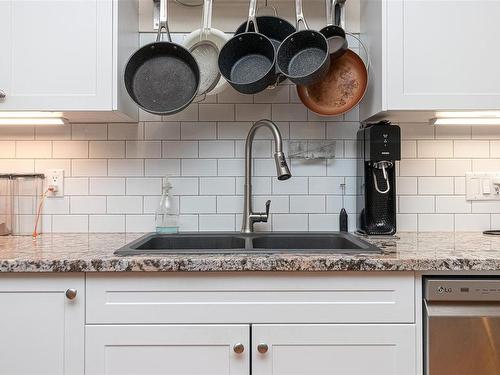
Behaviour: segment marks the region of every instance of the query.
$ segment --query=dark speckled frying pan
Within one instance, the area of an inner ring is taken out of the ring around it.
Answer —
[[[136,51],[130,58],[125,68],[124,79],[127,92],[139,107],[148,112],[160,115],[168,115],[176,113],[188,106],[196,96],[200,80],[200,74],[198,64],[190,52],[180,45],[172,43],[167,22],[167,0],[160,0],[160,24],[156,42],[145,45]],[[161,40],[163,28],[167,30],[168,42]]]

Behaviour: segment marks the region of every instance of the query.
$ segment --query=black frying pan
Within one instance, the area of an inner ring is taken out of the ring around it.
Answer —
[[[309,30],[302,9],[302,0],[296,0],[295,4],[296,10],[296,32],[290,35],[283,41],[278,50],[277,55],[277,64],[280,71],[292,81],[298,85],[309,85],[315,83],[325,76],[328,71],[330,63],[330,57],[328,51],[328,44],[324,35],[316,31]],[[305,29],[299,32],[301,21]]]
[[[327,25],[320,30],[320,31],[326,38],[328,42],[329,51],[331,59],[335,59],[343,55],[346,51],[348,47],[348,43],[346,38],[346,34],[343,28],[339,26],[339,20],[334,19],[334,14],[337,14],[336,10],[341,11],[344,4],[345,0],[326,0],[326,13]]]
[[[274,47],[276,52],[284,39],[291,34],[295,32],[295,27],[285,19],[278,17],[276,9],[272,7],[274,11],[274,16],[257,16],[257,24],[259,32],[270,39]],[[287,78],[281,74],[277,66],[275,67],[276,74],[276,82],[279,83]],[[246,31],[246,22],[240,25],[234,35],[238,35]]]
[[[248,94],[254,94],[264,90],[267,87],[275,82],[276,78],[275,68],[276,52],[270,39],[264,35],[260,34],[255,15],[257,0],[250,0],[249,13],[246,25],[245,32],[235,36],[226,43],[220,51],[218,63],[220,72],[231,86],[241,93]],[[255,32],[249,31],[252,24]]]
[[[147,112],[159,115],[169,115],[179,112],[189,105],[197,95],[200,79],[200,72],[197,62],[188,50],[178,44],[172,43],[167,21],[167,0],[160,0],[160,23],[156,42],[145,45],[136,51],[130,58],[126,65],[124,76],[125,84],[128,93],[137,105]],[[165,27],[169,42],[162,41],[162,32]]]

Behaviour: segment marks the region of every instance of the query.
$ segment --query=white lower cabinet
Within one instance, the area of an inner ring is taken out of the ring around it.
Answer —
[[[158,375],[162,374],[183,375],[250,375],[250,325],[103,325],[103,326],[86,326],[86,356],[85,361],[86,375]]]
[[[415,340],[415,325],[390,325],[386,324],[376,325],[353,324],[343,325],[307,324],[309,325],[253,325],[252,330],[252,374],[259,375],[414,375],[416,371]]]
[[[85,303],[84,278],[83,274],[60,275],[47,274],[43,275],[37,274],[20,276],[15,274],[0,275],[0,374],[11,375],[84,375],[84,309]]]

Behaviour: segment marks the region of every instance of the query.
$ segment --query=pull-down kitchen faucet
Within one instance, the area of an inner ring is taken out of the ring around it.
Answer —
[[[274,155],[277,171],[277,176],[278,180],[286,180],[290,178],[291,174],[287,164],[283,151],[282,136],[276,124],[269,120],[259,120],[251,128],[247,136],[245,148],[245,175],[244,198],[243,221],[241,231],[243,233],[253,233],[253,224],[256,222],[267,222],[268,220],[271,201],[269,199],[266,203],[266,212],[258,212],[254,213],[252,210],[252,187],[251,183],[252,169],[252,146],[256,131],[262,127],[266,127],[270,129],[273,135],[275,146],[275,151]]]

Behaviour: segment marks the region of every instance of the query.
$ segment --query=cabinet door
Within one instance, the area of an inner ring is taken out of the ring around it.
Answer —
[[[500,1],[480,0],[475,1],[421,0],[407,0],[387,1],[387,63],[386,70],[383,74],[387,73],[388,109],[428,110],[443,109],[498,109],[500,101],[500,74],[498,74],[498,62],[500,58],[500,45],[498,41],[500,12]]]
[[[110,110],[112,105],[112,64],[113,0],[74,0],[70,1],[50,0],[1,0],[0,5],[0,88],[6,96],[0,103],[0,110]]]
[[[254,375],[328,375],[332,374],[347,375],[414,375],[416,363],[415,350],[415,325],[361,325],[254,325],[252,331],[252,370]],[[264,353],[259,353],[258,344],[267,344],[269,350]]]
[[[243,325],[132,325],[117,325],[113,326],[86,326],[86,348],[85,371],[86,375],[161,375],[165,374],[186,375],[248,375],[250,366],[249,361],[249,325]],[[234,346],[238,344],[242,344],[244,349],[240,354],[236,352]]]
[[[0,275],[0,374],[13,375],[84,375],[84,286],[83,275],[62,276],[44,275]],[[64,293],[70,288],[78,290],[75,299],[68,299]]]

